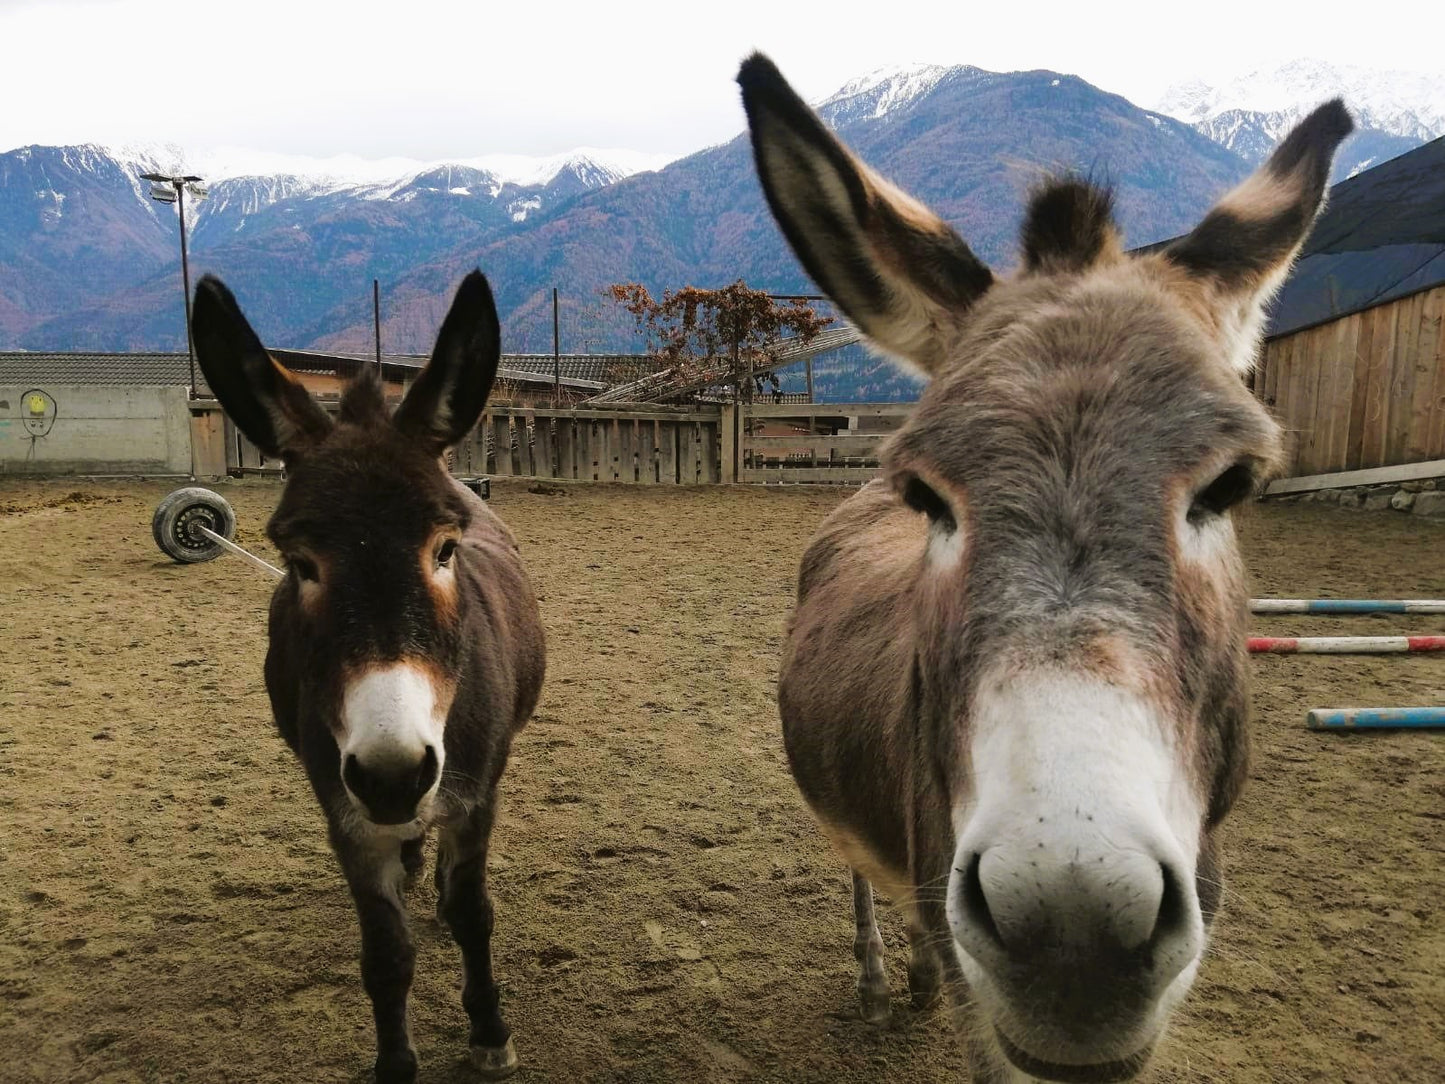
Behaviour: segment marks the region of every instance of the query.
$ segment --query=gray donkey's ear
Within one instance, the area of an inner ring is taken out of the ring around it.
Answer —
[[[1193,231],[1163,249],[1164,258],[1189,273],[1191,281],[1205,290],[1206,304],[1215,314],[1232,365],[1245,371],[1253,365],[1267,304],[1284,281],[1323,204],[1335,151],[1353,129],[1353,121],[1341,101],[1336,99],[1321,105],[1291,131],[1261,168],[1223,198]]]
[[[887,352],[927,373],[935,372],[947,355],[957,320],[993,282],[993,276],[949,225],[856,159],[791,88],[773,63],[760,53],[746,59],[738,75],[760,179],[772,213],[804,268],[870,340]]]

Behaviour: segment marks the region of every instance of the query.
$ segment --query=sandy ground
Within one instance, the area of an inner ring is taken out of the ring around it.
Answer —
[[[880,1033],[856,1016],[848,886],[787,777],[772,696],[797,559],[809,535],[840,493],[575,487],[555,498],[499,484],[493,504],[516,529],[541,593],[551,642],[548,688],[511,761],[493,853],[497,966],[527,1081],[958,1081],[963,1062],[940,1017],[907,1010],[903,930],[896,916],[885,919],[895,997],[894,1025]],[[372,1056],[371,1020],[357,974],[354,917],[304,778],[272,728],[260,679],[267,578],[232,557],[189,568],[168,563],[152,544],[148,521],[164,484],[6,482],[0,493],[0,1081],[366,1081]],[[1445,704],[1445,657],[1257,658],[1255,778],[1227,831],[1232,890],[1204,973],[1150,1081],[1445,1081],[1445,788],[1445,733],[1311,734],[1302,727],[1307,706]],[[1445,529],[1406,517],[1313,506],[1258,508],[1243,526],[1257,591],[1287,595],[1445,596]],[[468,1081],[457,953],[432,919],[429,886],[411,901],[420,954],[412,1017],[426,1082]],[[1445,620],[1422,618],[1260,620],[1261,632],[1445,631]],[[262,482],[221,486],[240,514],[240,541],[269,554],[260,530],[278,491]]]

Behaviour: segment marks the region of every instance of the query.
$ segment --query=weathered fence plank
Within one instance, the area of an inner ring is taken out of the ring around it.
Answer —
[[[491,415],[491,421],[493,466],[491,473],[501,476],[510,473],[510,418],[505,415]]]
[[[553,429],[554,419],[546,416],[540,416],[536,418],[534,457],[534,472],[538,477],[549,478],[556,477],[556,465],[553,438]]]
[[[719,427],[715,425],[706,426],[698,424],[703,468],[701,482],[716,484],[721,480],[720,465],[720,440]]]
[[[579,477],[577,468],[575,431],[576,423],[570,417],[559,417],[555,419],[558,463],[558,478],[575,479]]]
[[[638,483],[643,484],[654,484],[657,480],[655,456],[655,436],[657,424],[656,420],[637,422],[637,455]]]
[[[678,466],[678,425],[669,422],[659,424],[660,441],[659,478],[661,482],[669,484],[679,483]]]
[[[220,478],[227,473],[226,435],[227,421],[220,411],[201,411],[191,414],[192,472],[197,478]]]

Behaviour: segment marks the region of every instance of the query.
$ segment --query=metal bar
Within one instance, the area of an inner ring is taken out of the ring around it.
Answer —
[[[1300,654],[1371,654],[1445,652],[1445,635],[1437,636],[1353,636],[1331,637],[1253,637],[1248,640],[1249,653]]]
[[[1396,613],[1401,614],[1445,614],[1445,600],[1361,600],[1339,599],[1251,599],[1250,604],[1251,612],[1259,614],[1277,613],[1300,614],[1308,613],[1323,614]]]
[[[1401,708],[1346,708],[1312,709],[1307,712],[1307,728],[1314,730],[1417,728],[1445,728],[1445,707],[1405,707]]]
[[[560,404],[560,350],[558,289],[554,286],[552,290],[553,338],[554,390],[554,406]]]
[[[284,571],[255,556],[223,536],[200,524],[194,524],[192,528],[203,536],[218,544],[228,551],[244,559],[278,579],[284,578]]]

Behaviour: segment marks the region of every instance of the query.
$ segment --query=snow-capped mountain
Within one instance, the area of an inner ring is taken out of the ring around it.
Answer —
[[[144,173],[192,173],[206,179],[207,198],[185,201],[192,258],[203,268],[244,261],[250,274],[278,273],[312,280],[311,294],[325,299],[363,266],[371,276],[395,275],[471,237],[479,245],[501,231],[519,228],[583,195],[663,164],[666,157],[589,148],[545,157],[491,155],[451,162],[429,163],[411,159],[307,158],[233,150],[191,152],[171,145],[27,146],[0,155],[0,349],[58,314],[116,297],[177,257],[178,208],[152,200]],[[276,313],[287,322],[305,323],[305,315],[288,303]],[[144,340],[107,340],[97,326],[94,342],[115,341],[127,347]]]
[[[832,94],[814,104],[825,119],[835,127],[861,120],[878,118],[901,109],[932,91],[942,79],[955,72],[978,70],[960,66],[952,67],[933,64],[916,64],[882,67],[849,81]]]
[[[194,151],[172,145],[132,144],[110,147],[91,145],[77,149],[90,156],[105,156],[136,172],[190,173],[204,177],[211,197],[194,208],[198,229],[208,218],[232,209],[244,218],[280,201],[346,194],[368,200],[411,200],[424,188],[439,189],[452,196],[498,198],[504,188],[554,188],[568,196],[606,186],[633,174],[663,168],[672,156],[616,149],[583,148],[548,156],[497,154],[449,160],[428,161],[398,157],[368,159],[354,155],[323,157],[301,156],[226,147]],[[534,210],[543,205],[532,200]]]
[[[1341,95],[1355,117],[1359,131],[1343,149],[1335,170],[1337,177],[1347,176],[1445,134],[1445,74],[1381,70],[1298,59],[1276,69],[1254,72],[1215,86],[1197,79],[1170,87],[1155,106],[1157,111],[1183,120],[1253,163],[1262,160],[1289,128],[1318,103]]]
[[[546,185],[568,170],[598,187],[636,173],[662,168],[673,156],[620,149],[583,147],[547,156],[500,154],[430,160],[395,157],[369,158],[348,154],[325,157],[295,155],[230,147],[189,149],[170,144],[131,144],[110,146],[87,145],[88,150],[149,171],[175,173],[184,170],[203,176],[210,182],[247,177],[289,177],[306,181],[314,191],[395,186],[416,175],[451,166],[479,170],[492,174],[497,183],[519,186]]]

